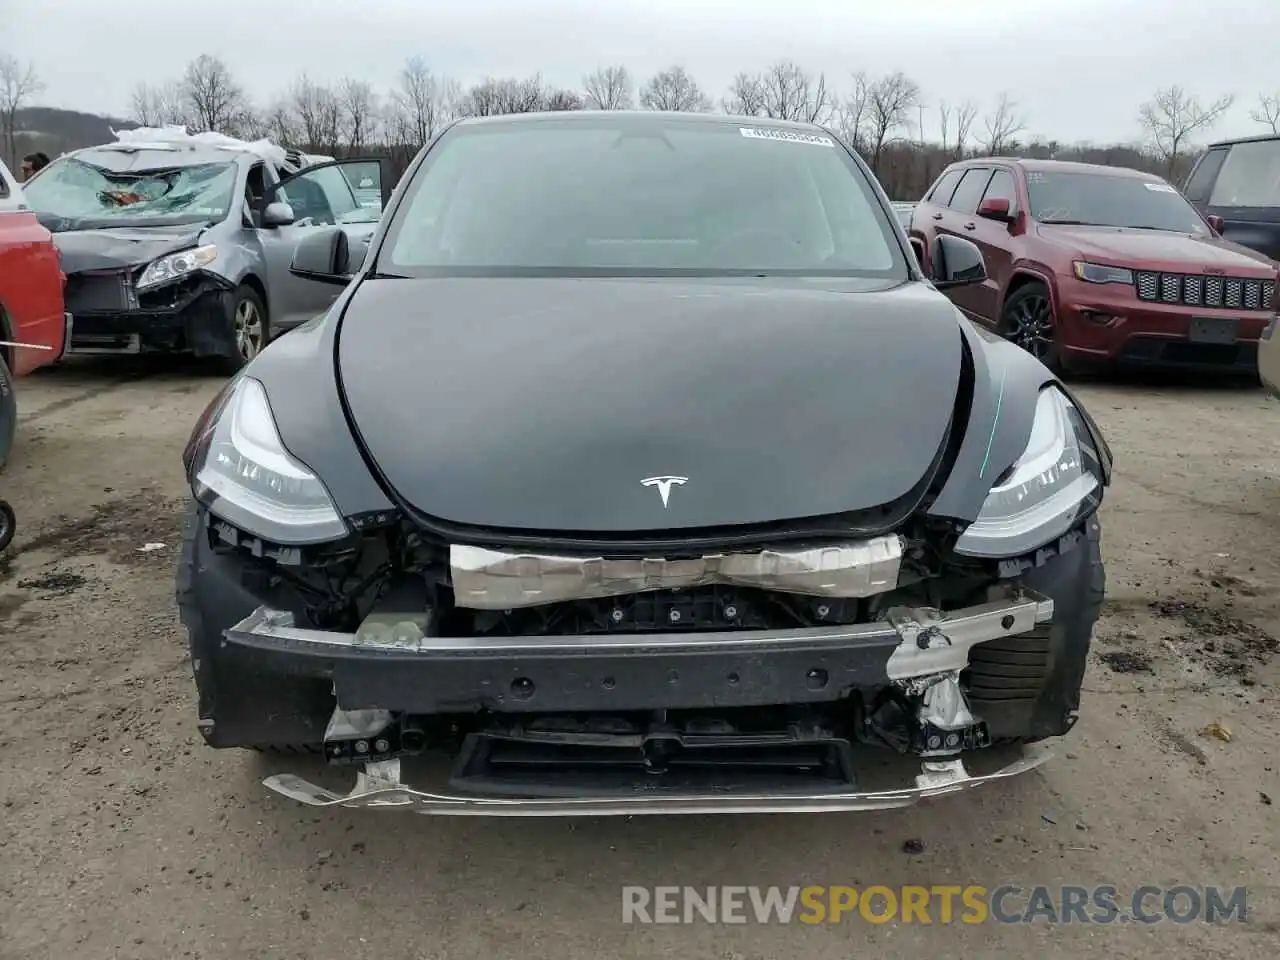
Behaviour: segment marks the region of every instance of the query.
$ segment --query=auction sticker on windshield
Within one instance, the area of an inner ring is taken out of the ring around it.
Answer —
[[[765,128],[754,128],[742,127],[740,131],[741,135],[748,138],[803,143],[833,147],[835,142],[829,137],[797,131]]]

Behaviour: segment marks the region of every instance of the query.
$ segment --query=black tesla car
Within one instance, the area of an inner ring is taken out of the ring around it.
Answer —
[[[359,773],[351,794],[334,793],[289,773],[270,776],[267,786],[310,804],[402,805],[437,813],[555,814],[858,809],[902,805],[1029,769],[1045,754],[1022,746],[1070,729],[1104,587],[1098,514],[1112,457],[1096,426],[1065,386],[1027,353],[969,324],[938,289],[986,280],[980,251],[964,238],[939,236],[923,276],[887,198],[863,162],[822,127],[693,114],[585,112],[464,120],[449,127],[414,159],[365,250],[337,226],[304,241],[292,262],[296,275],[345,286],[331,310],[271,345],[226,385],[197,423],[183,457],[193,492],[176,590],[198,685],[199,729],[209,746],[312,753]],[[872,786],[876,757],[909,767],[904,782]]]

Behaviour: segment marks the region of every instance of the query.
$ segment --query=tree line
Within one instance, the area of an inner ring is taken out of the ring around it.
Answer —
[[[1007,92],[985,106],[970,99],[927,101],[919,85],[901,70],[878,77],[855,71],[838,89],[827,77],[784,59],[759,72],[740,72],[717,100],[684,67],[676,64],[641,80],[624,65],[603,65],[584,76],[576,90],[549,84],[540,77],[488,77],[469,86],[433,71],[421,55],[406,59],[390,91],[351,77],[330,83],[301,73],[289,88],[263,101],[251,95],[220,57],[204,53],[189,62],[181,76],[137,86],[131,94],[130,119],[144,126],[184,124],[192,131],[212,130],[249,139],[266,138],[308,152],[338,156],[375,155],[388,157],[399,171],[438,130],[456,118],[549,110],[636,109],[726,113],[823,124],[861,153],[894,198],[917,199],[948,162],[969,156],[1012,155],[1136,167],[1180,182],[1197,155],[1197,144],[1235,103],[1231,94],[1208,102],[1176,85],[1156,91],[1135,113],[1138,136],[1128,144],[1065,143],[1028,135],[1028,116]],[[16,163],[16,114],[44,89],[34,67],[0,52],[0,130],[10,159]],[[1250,118],[1272,132],[1280,133],[1280,93],[1260,95]]]

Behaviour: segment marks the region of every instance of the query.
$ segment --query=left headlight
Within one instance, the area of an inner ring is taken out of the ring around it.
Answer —
[[[1102,284],[1113,283],[1129,285],[1134,284],[1134,274],[1131,269],[1081,261],[1073,261],[1073,267],[1076,278],[1089,283]]]
[[[210,244],[167,255],[152,262],[145,269],[136,284],[136,289],[142,290],[180,279],[208,265],[216,259],[217,249],[215,245]]]
[[[1101,469],[1091,437],[1074,405],[1062,391],[1052,386],[1043,389],[1038,398],[1031,434],[1023,454],[990,491],[975,521],[959,536],[954,551],[967,556],[987,558],[1006,558],[1030,552],[1065,534],[1100,504],[1102,490]]]
[[[191,482],[193,493],[210,511],[245,532],[284,545],[300,545],[330,541],[344,537],[350,531],[321,480],[285,449],[272,415],[264,386],[252,377],[242,376],[225,398],[204,448],[193,458]]]

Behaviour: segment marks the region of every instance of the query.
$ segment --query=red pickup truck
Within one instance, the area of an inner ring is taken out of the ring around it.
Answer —
[[[0,160],[0,468],[5,464],[14,440],[17,413],[13,379],[60,359],[65,349],[67,321],[63,304],[64,277],[51,234],[25,205],[21,187]]]

